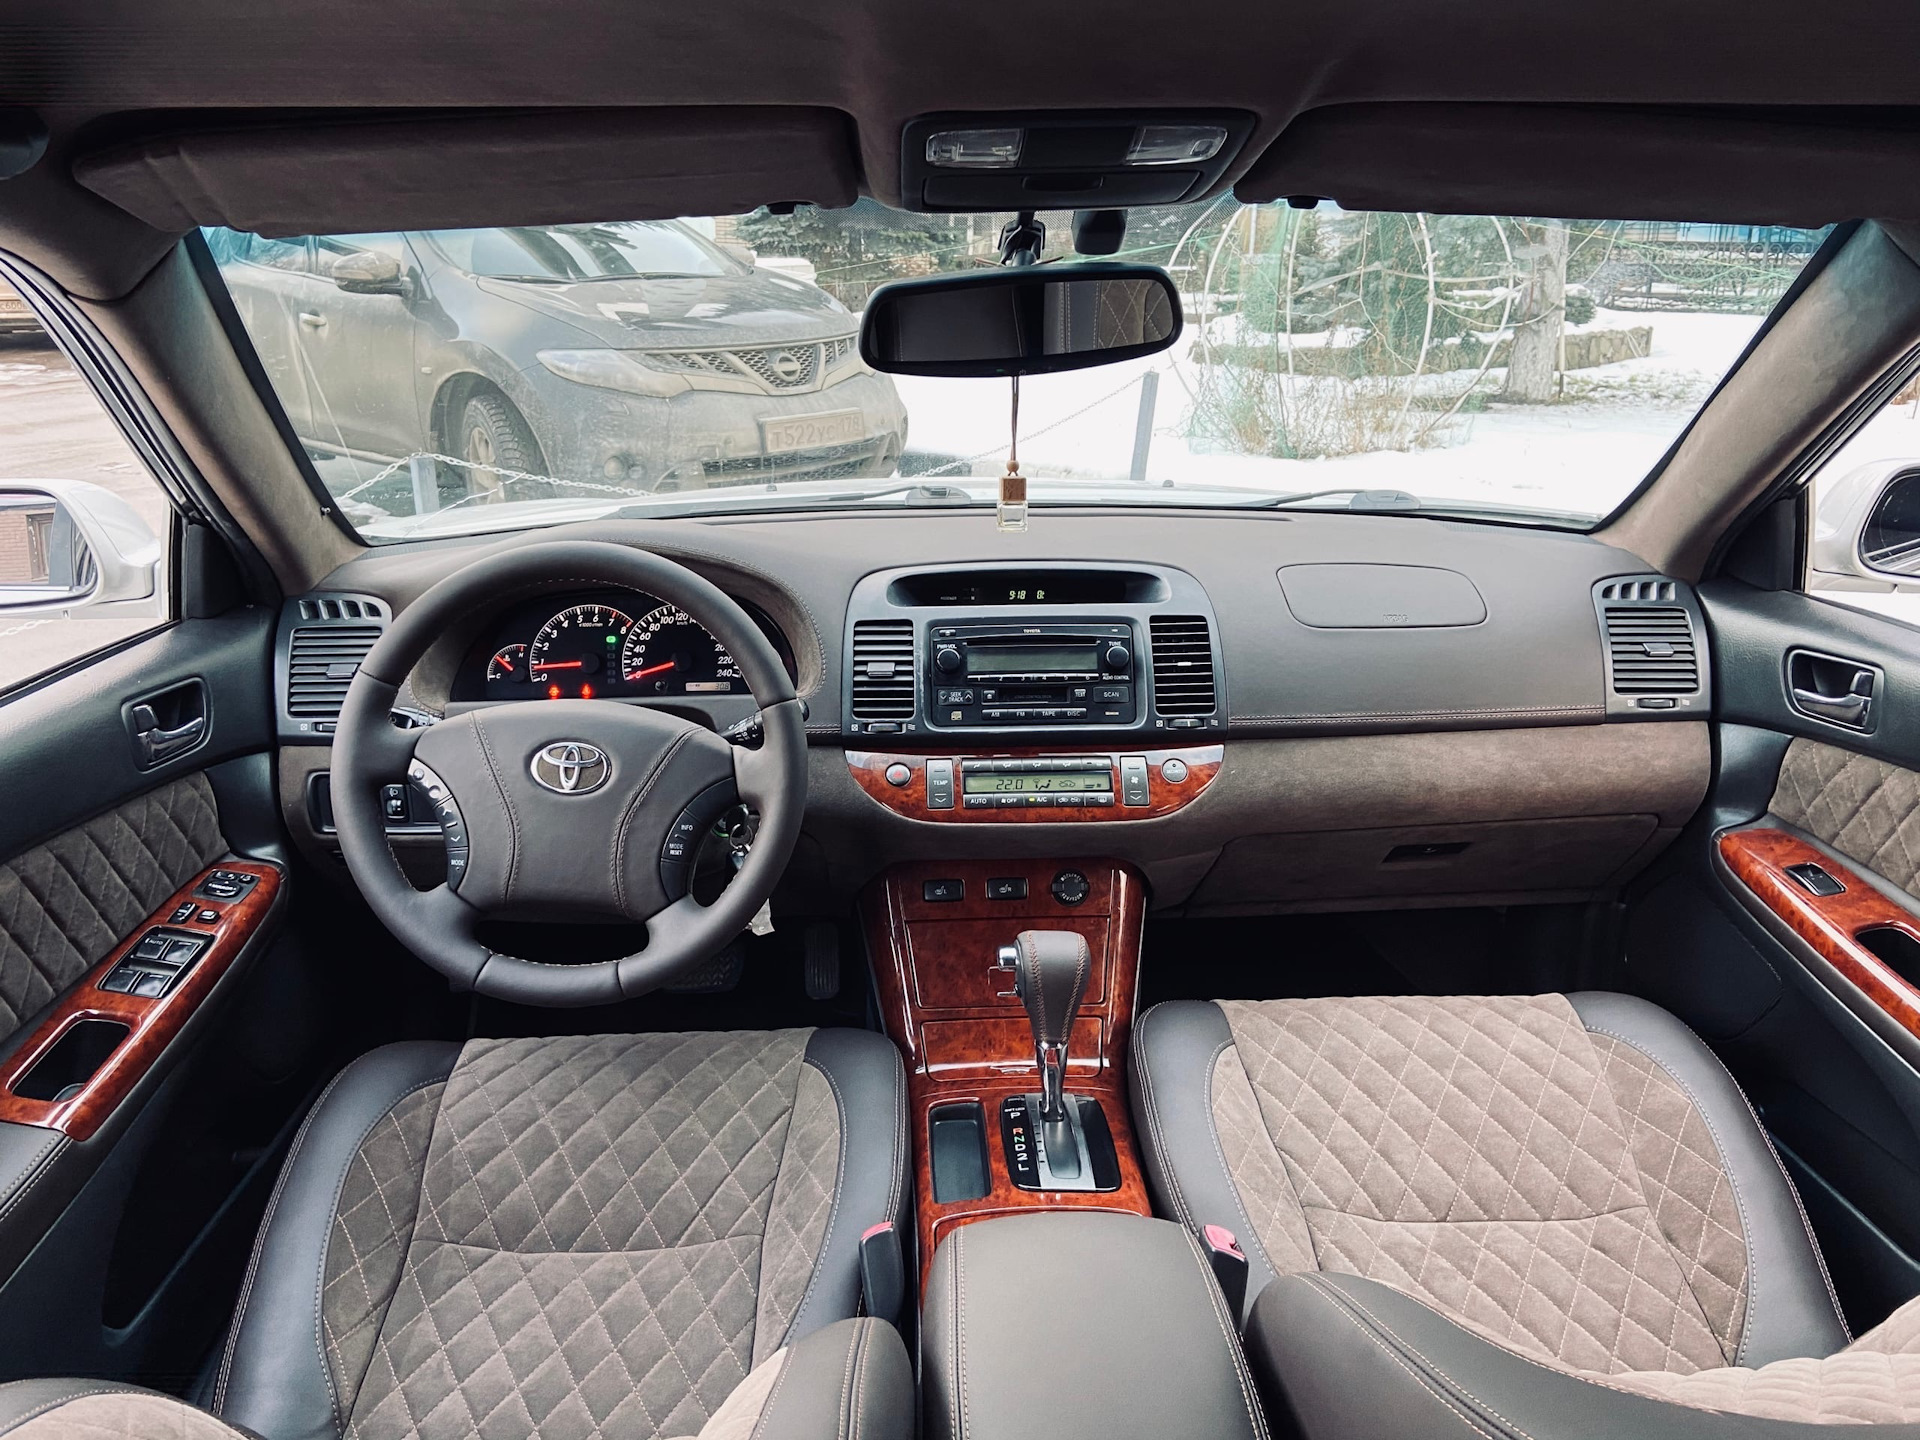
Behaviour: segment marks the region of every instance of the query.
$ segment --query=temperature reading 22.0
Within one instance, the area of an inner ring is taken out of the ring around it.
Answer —
[[[709,632],[678,607],[662,605],[637,619],[627,633],[620,657],[620,673],[629,693],[658,694],[744,693],[746,688],[737,663]]]

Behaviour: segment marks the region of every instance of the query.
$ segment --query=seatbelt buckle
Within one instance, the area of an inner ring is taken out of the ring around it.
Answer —
[[[866,1315],[898,1326],[906,1295],[906,1279],[903,1252],[893,1221],[884,1221],[870,1227],[862,1234],[859,1245],[862,1300]]]
[[[1233,1232],[1220,1225],[1208,1224],[1203,1227],[1203,1241],[1214,1276],[1228,1305],[1236,1330],[1243,1328],[1243,1310],[1248,1281],[1249,1263]]]

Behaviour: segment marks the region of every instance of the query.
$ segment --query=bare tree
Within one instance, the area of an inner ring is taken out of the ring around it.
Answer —
[[[1537,403],[1553,400],[1564,321],[1569,232],[1563,220],[1544,220],[1522,226],[1524,244],[1514,247],[1515,257],[1528,267],[1522,285],[1521,319],[1516,323],[1502,400]]]

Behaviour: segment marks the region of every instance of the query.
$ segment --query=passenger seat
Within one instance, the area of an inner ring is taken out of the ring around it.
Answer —
[[[1246,1348],[1276,1421],[1289,1409],[1308,1440],[1376,1440],[1464,1433],[1543,1440],[1602,1433],[1650,1437],[1797,1436],[1831,1423],[1898,1425],[1920,1420],[1920,1299],[1852,1342],[1797,1195],[1744,1095],[1705,1044],[1667,1012],[1623,994],[1522,997],[1390,998],[1160,1004],[1138,1024],[1131,1084],[1150,1182],[1162,1210],[1198,1232],[1210,1224],[1233,1230],[1250,1262]]]

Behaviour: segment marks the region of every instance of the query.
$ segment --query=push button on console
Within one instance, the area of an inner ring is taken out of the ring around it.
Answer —
[[[956,878],[948,879],[931,879],[923,882],[923,902],[958,902],[964,898],[965,890],[964,880]]]

